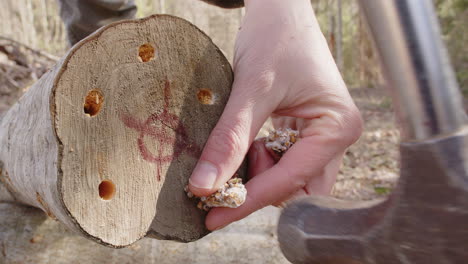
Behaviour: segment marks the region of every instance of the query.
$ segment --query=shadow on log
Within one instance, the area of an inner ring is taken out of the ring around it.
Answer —
[[[205,213],[197,209],[194,203],[186,197],[183,190],[210,133],[220,116],[228,99],[233,79],[231,68],[227,60],[207,36],[187,21],[171,16],[158,15],[139,20],[118,22],[105,27],[77,44],[6,113],[0,124],[0,159],[2,166],[0,178],[12,197],[12,201],[40,208],[50,216],[58,220],[70,229],[98,242],[113,247],[125,247],[148,234],[153,237],[188,242],[202,237],[208,233],[204,226]]]

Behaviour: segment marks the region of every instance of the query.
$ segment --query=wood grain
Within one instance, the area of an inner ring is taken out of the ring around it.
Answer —
[[[2,178],[8,175],[9,188],[17,201],[40,208],[73,230],[100,243],[114,247],[127,246],[148,234],[153,237],[189,242],[208,234],[204,226],[205,212],[199,211],[183,190],[210,133],[220,116],[228,99],[233,79],[231,67],[226,59],[210,38],[187,21],[167,15],[156,15],[145,19],[120,22],[107,26],[75,45],[56,67],[37,82],[4,117],[0,125],[0,160],[3,164]],[[199,103],[197,92],[202,89],[213,92],[214,104]],[[245,165],[240,173],[245,176]]]

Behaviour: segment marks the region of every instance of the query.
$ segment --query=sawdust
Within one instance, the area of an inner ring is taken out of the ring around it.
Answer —
[[[197,207],[202,210],[208,211],[214,207],[220,207],[237,208],[245,202],[247,194],[247,191],[245,187],[242,183],[242,179],[236,174],[226,183],[214,193],[206,197],[204,196],[200,197],[194,196],[189,190],[187,185],[184,190],[189,198],[198,199],[199,201]]]

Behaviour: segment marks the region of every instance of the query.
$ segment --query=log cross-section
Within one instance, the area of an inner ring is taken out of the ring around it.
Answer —
[[[187,21],[167,15],[156,15],[145,19],[118,22],[105,27],[77,44],[6,113],[0,124],[0,161],[3,165],[0,178],[16,201],[37,207],[75,231],[100,243],[114,247],[127,246],[148,234],[153,237],[189,242],[208,234],[204,225],[205,212],[198,210],[193,201],[187,198],[183,190],[211,131],[220,117],[229,96],[233,78],[231,67],[225,57],[206,35]]]

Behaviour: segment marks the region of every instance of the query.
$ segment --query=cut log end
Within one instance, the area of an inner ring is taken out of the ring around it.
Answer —
[[[66,58],[56,79],[51,103],[53,107],[53,125],[59,142],[58,165],[59,192],[67,211],[77,226],[88,235],[105,244],[117,247],[129,245],[142,237],[148,232],[161,238],[182,241],[192,241],[208,233],[204,225],[205,213],[199,211],[183,190],[211,131],[219,118],[228,99],[232,83],[232,73],[229,63],[208,37],[191,24],[181,19],[169,16],[154,16],[142,20],[122,22],[108,26],[75,46]]]

